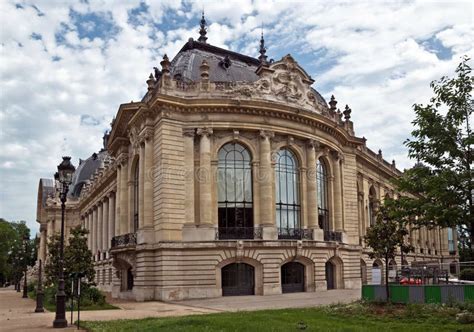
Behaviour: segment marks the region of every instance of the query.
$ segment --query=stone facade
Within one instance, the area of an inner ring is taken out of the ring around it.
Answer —
[[[166,56],[161,63],[162,69],[147,79],[148,91],[142,100],[121,105],[106,138],[99,165],[87,179],[80,183],[80,194],[67,200],[66,232],[79,224],[89,230],[88,245],[94,255],[98,287],[117,297],[144,300],[172,300],[223,296],[235,292],[249,292],[257,295],[278,294],[284,291],[313,291],[331,288],[360,288],[362,283],[371,282],[373,266],[382,264],[367,257],[368,250],[362,240],[377,204],[382,204],[385,197],[398,195],[389,180],[401,174],[392,163],[367,148],[365,139],[355,135],[349,106],[340,112],[333,97],[328,105],[312,86],[314,82],[289,54],[278,61],[266,62],[217,48],[191,39],[171,63]],[[456,248],[449,248],[448,229],[413,229],[407,239],[417,250],[393,263],[398,266],[418,261],[449,263],[457,260]],[[243,147],[250,160],[245,165],[248,178],[234,176],[235,181],[249,181],[246,189],[250,196],[228,208],[228,200],[222,201],[222,160],[219,154],[225,146]],[[42,178],[38,198],[38,220],[41,224],[41,240],[39,258],[46,259],[46,237],[59,229],[60,208],[53,184]],[[184,73],[176,74],[182,54],[193,53],[192,58],[205,57],[198,65],[186,63],[198,71],[198,79],[183,80]],[[256,77],[248,80],[215,80],[216,71],[228,70],[228,66],[249,71]],[[294,167],[281,173],[282,151],[293,158]],[[232,227],[222,227],[228,212],[235,213]],[[284,193],[288,196],[290,183],[293,204],[283,204],[280,196]],[[318,167],[324,170],[324,187],[318,181]],[[295,180],[282,182],[283,175]],[[221,58],[217,67],[210,61]]]

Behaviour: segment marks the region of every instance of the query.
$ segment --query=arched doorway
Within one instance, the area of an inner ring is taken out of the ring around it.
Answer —
[[[221,272],[222,282],[222,295],[225,296],[248,295],[255,295],[255,276],[254,267],[248,264],[244,263],[233,263],[223,267]]]
[[[285,264],[281,268],[281,277],[282,293],[304,292],[305,288],[305,267],[303,264],[296,262],[290,262]]]
[[[325,265],[326,280],[327,284],[327,288],[328,290],[335,289],[336,287],[336,280],[335,265],[331,261],[327,261]]]
[[[367,284],[367,267],[365,261],[361,259],[360,262],[361,280],[361,281],[363,285]]]
[[[133,274],[131,266],[127,271],[126,284],[127,285],[126,289],[128,290],[132,290],[134,285],[134,279]]]
[[[373,262],[372,269],[372,284],[382,284],[382,263],[378,260],[377,260]]]

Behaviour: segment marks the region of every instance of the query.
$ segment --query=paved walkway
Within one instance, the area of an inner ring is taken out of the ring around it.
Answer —
[[[220,311],[232,311],[276,309],[309,307],[313,307],[339,303],[348,303],[361,299],[361,290],[331,290],[329,291],[320,291],[312,293],[291,293],[278,295],[256,296],[241,296],[223,297],[200,300],[188,300],[172,302],[172,303],[182,305],[198,308],[209,309]]]
[[[298,293],[268,296],[248,296],[226,297],[198,300],[189,300],[167,303],[155,301],[151,302],[119,302],[113,304],[121,308],[116,310],[88,311],[81,312],[81,320],[103,320],[126,319],[136,319],[150,317],[156,317],[179,316],[230,311],[274,309],[296,307],[310,307],[330,304],[351,302],[360,298],[360,290],[333,290],[314,293]],[[21,298],[21,293],[17,293],[11,288],[0,288],[0,331],[53,331],[52,324],[54,317],[54,312],[34,313],[35,301]],[[70,312],[66,318],[70,320]],[[71,325],[70,330],[75,329]],[[73,319],[77,319],[76,314]]]

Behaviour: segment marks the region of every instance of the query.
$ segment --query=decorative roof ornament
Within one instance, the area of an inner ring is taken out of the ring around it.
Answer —
[[[337,107],[336,109],[337,101],[335,99],[334,95],[332,95],[329,103],[330,107],[331,112],[332,111],[336,111]]]
[[[200,28],[199,32],[200,36],[198,39],[199,42],[206,43],[207,39],[208,39],[206,36],[207,32],[206,25],[206,21],[204,15],[204,9],[202,12],[202,17],[200,21]]]
[[[161,67],[162,65],[162,71],[160,71],[164,74],[168,74],[170,71],[170,66],[171,64],[167,55],[168,54],[164,54],[163,59],[160,63]]]
[[[263,65],[268,65],[267,57],[265,54],[267,50],[266,51],[265,44],[263,34],[263,30],[262,28],[260,43],[259,51],[260,55],[258,58],[260,60],[260,64]]]
[[[352,111],[346,103],[345,110],[343,111],[344,117],[344,119],[347,121],[349,121],[351,117],[351,113]]]

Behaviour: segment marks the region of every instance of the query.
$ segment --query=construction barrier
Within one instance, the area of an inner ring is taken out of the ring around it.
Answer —
[[[439,303],[462,302],[474,302],[474,285],[389,285],[390,298],[392,303]],[[385,302],[387,298],[385,285],[362,285],[362,299],[369,301],[376,301]]]

